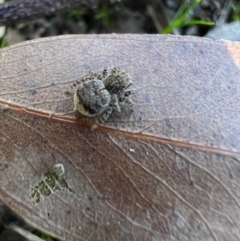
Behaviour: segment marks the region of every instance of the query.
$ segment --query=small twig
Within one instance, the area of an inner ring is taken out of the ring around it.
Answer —
[[[222,10],[221,9],[221,14],[217,22],[217,25],[220,26],[224,24],[229,16],[230,12],[231,12],[231,8],[233,3],[232,0],[227,0],[229,1],[226,1]]]
[[[16,224],[12,224],[6,227],[9,228],[13,230],[19,234],[24,237],[28,240],[33,241],[44,241],[44,240],[35,235],[24,229],[20,227],[15,225]]]
[[[164,5],[162,1],[149,1],[149,3],[147,9],[147,10],[153,21],[158,32],[162,34],[162,30],[170,23],[171,19],[171,11],[168,10]]]
[[[102,0],[16,0],[18,1],[13,1],[5,3],[0,5],[0,25],[8,25],[35,20],[35,19],[52,14],[56,12],[69,10],[72,9],[86,7],[93,8],[97,6]]]

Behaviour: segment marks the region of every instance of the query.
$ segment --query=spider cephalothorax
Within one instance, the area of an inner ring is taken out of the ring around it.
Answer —
[[[71,87],[72,89],[75,88],[74,95],[74,110],[85,116],[92,117],[100,116],[99,122],[104,122],[109,116],[112,112],[113,108],[114,109],[121,113],[121,109],[118,102],[127,103],[131,108],[133,105],[131,98],[132,93],[133,94],[134,90],[132,86],[132,80],[130,74],[124,70],[116,68],[114,68],[109,72],[107,68],[104,68],[103,72],[99,74],[90,71],[88,75],[76,81]]]

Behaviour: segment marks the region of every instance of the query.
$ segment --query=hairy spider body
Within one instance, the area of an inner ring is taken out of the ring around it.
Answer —
[[[111,99],[111,96],[107,90],[106,90],[104,85],[102,81],[97,79],[93,79],[86,82],[83,82],[75,92],[74,97],[74,111],[78,111],[82,114],[86,116],[92,117],[97,116],[101,114],[109,107]]]
[[[134,91],[132,87],[132,80],[130,75],[124,70],[113,68],[110,73],[106,67],[101,74],[95,73],[90,71],[88,75],[81,79],[76,81],[71,88],[71,89],[75,88],[74,95],[74,110],[85,116],[89,117],[93,117],[100,116],[98,122],[102,123],[107,119],[114,109],[121,113],[121,109],[119,105],[119,102],[128,104],[131,108],[133,105],[131,98],[130,98]]]

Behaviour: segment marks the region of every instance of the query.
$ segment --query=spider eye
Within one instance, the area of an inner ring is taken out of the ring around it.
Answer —
[[[126,92],[125,92],[124,96],[127,97],[131,95],[131,93],[132,92],[128,91]]]
[[[123,102],[125,98],[124,97],[120,97],[119,100],[121,102]]]

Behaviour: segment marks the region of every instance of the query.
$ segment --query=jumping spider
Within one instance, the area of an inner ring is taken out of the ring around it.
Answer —
[[[66,92],[74,94],[74,110],[85,116],[90,117],[101,117],[96,121],[99,123],[103,123],[109,117],[113,110],[116,110],[121,113],[121,109],[118,103],[125,103],[132,107],[133,105],[131,98],[130,98],[134,91],[132,84],[132,80],[130,75],[124,70],[118,68],[114,68],[110,71],[106,67],[101,74],[90,71],[88,75],[78,80],[70,87],[70,91]]]

